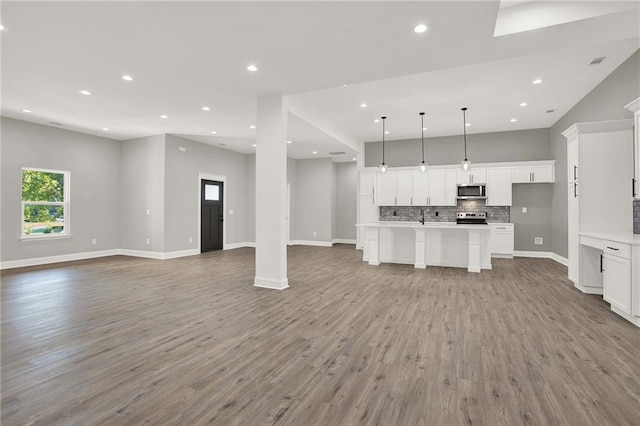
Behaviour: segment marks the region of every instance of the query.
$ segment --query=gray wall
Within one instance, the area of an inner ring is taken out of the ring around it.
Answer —
[[[165,195],[164,190],[165,168],[165,134],[134,139],[121,142],[120,166],[121,170],[119,177],[120,191],[120,232],[121,248],[125,249],[158,252],[164,252],[164,205]],[[112,175],[118,180],[117,175]],[[149,209],[149,215],[145,212]],[[149,244],[145,243],[149,238]]]
[[[513,205],[511,209],[511,221],[514,225],[515,234],[514,245],[516,251],[552,251],[552,228],[551,221],[553,192],[557,184],[513,184]],[[473,163],[548,160],[553,159],[550,141],[550,129],[533,129],[527,130],[467,135],[468,157]],[[425,138],[425,160],[431,165],[459,164],[462,159],[463,149],[461,136]],[[385,161],[390,167],[417,166],[421,153],[421,143],[420,139],[385,142]],[[377,166],[382,160],[381,142],[365,143],[365,166]],[[534,245],[535,236],[543,237],[544,245]],[[527,207],[527,213],[522,213],[522,207]]]
[[[636,51],[629,59],[622,64],[580,101],[558,121],[550,128],[550,138],[553,157],[556,161],[556,182],[553,193],[551,218],[552,244],[552,252],[564,257],[568,255],[567,189],[567,170],[566,139],[561,133],[575,123],[632,118],[633,114],[623,106],[640,96],[640,51]],[[629,207],[629,214],[632,215],[632,203]]]
[[[336,200],[335,204],[336,212],[336,223],[335,221],[336,232],[334,236],[335,239],[343,239],[356,240],[356,204],[357,196],[356,192],[357,184],[357,167],[355,162],[347,163],[335,163],[336,187]]]
[[[120,172],[120,142],[112,140],[7,118],[1,118],[1,188],[2,192],[1,215],[1,260],[7,261],[120,248],[119,227],[119,189],[118,176]],[[70,172],[70,202],[71,238],[49,240],[21,241],[21,167],[46,168]],[[91,245],[91,238],[96,238],[97,244]]]
[[[518,161],[549,160],[553,159],[549,137],[549,129],[534,129],[528,130],[475,134],[467,135],[467,144],[468,158],[472,163]],[[458,164],[463,160],[464,149],[461,135],[459,136],[436,137],[425,139],[425,161],[431,165],[439,165]],[[420,138],[385,142],[385,163],[391,167],[410,166],[419,164],[421,157],[421,143]],[[365,143],[365,167],[377,167],[382,161],[382,142],[377,142]]]
[[[226,198],[223,203],[226,214],[226,244],[245,242],[246,206],[246,155],[166,134],[164,194],[164,231],[165,237],[164,252],[170,252],[197,248],[197,237],[200,231],[197,220],[199,207],[199,173],[203,173],[226,176]],[[187,152],[180,152],[179,147],[185,147]],[[193,243],[187,242],[191,236]],[[229,214],[229,210],[233,210],[233,215]]]
[[[300,240],[331,242],[332,238],[332,193],[331,189],[333,164],[330,158],[322,158],[324,159],[296,160],[296,193],[295,216],[296,220],[293,239]],[[312,233],[316,231],[316,237]]]

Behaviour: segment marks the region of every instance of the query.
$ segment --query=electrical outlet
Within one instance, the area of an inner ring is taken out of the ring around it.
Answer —
[[[193,242],[193,238],[191,237],[189,237],[188,240],[189,243],[192,243]]]
[[[148,237],[146,240],[146,244],[149,245],[150,244],[150,240]]]
[[[229,210],[229,215],[233,215],[234,214],[234,210],[232,209]]]
[[[94,238],[92,240],[92,245],[96,245],[97,244],[97,240],[98,239]]]
[[[527,207],[522,207],[522,213],[527,213]]]
[[[541,237],[535,237],[534,240],[534,244],[537,245],[542,245],[543,243],[543,238]]]

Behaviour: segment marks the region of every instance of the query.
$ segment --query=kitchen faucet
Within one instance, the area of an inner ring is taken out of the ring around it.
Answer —
[[[420,222],[423,226],[425,224],[424,209],[421,208],[421,212],[420,210],[421,216]]]

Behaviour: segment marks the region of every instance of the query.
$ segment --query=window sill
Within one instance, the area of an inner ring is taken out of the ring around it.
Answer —
[[[25,236],[21,236],[18,240],[25,241],[38,241],[51,240],[64,239],[71,238],[73,234],[65,234],[63,235],[51,235]]]

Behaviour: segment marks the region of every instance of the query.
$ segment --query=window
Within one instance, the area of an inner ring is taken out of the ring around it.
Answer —
[[[22,168],[22,226],[21,237],[26,238],[43,238],[55,236],[70,236],[69,227],[69,172],[39,169]]]

